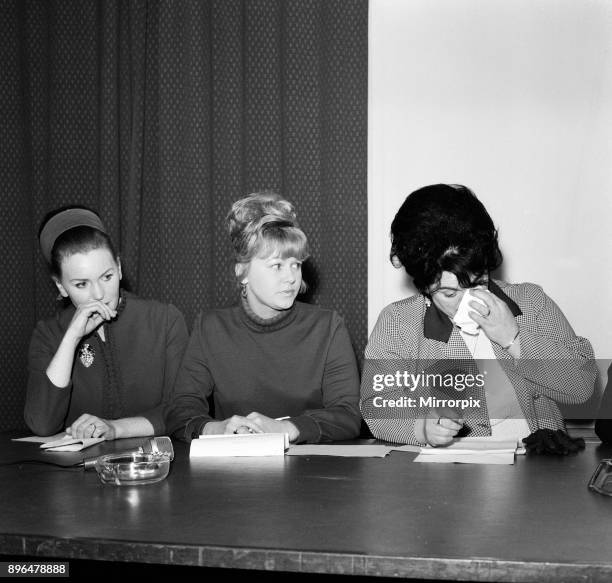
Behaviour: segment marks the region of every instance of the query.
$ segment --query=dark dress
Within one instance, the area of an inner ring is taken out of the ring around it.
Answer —
[[[95,331],[82,339],[76,352],[70,385],[58,388],[47,377],[46,370],[56,352],[75,311],[74,306],[69,306],[52,318],[39,322],[32,335],[29,351],[29,375],[24,416],[28,426],[38,436],[52,435],[64,429],[85,412],[106,419],[142,416],[150,421],[156,435],[165,434],[164,409],[170,397],[182,357],[188,341],[188,334],[184,318],[180,311],[172,305],[143,299],[123,292],[116,319],[104,325],[105,341]]]
[[[232,308],[213,310],[197,317],[175,388],[175,393],[166,421],[169,433],[187,441],[199,435],[207,422],[257,412],[272,418],[288,416],[299,431],[298,442],[317,442],[357,438],[360,429],[358,368],[347,330],[342,319],[336,312],[298,302],[290,309],[269,320],[258,318],[243,302]],[[209,397],[214,402],[214,418],[209,410]]]

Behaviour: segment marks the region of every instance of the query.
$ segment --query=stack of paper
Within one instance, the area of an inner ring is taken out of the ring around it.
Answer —
[[[465,463],[488,464],[513,464],[515,453],[525,453],[519,450],[516,440],[497,440],[490,437],[466,437],[456,439],[449,446],[437,447],[423,447],[420,454],[414,459],[415,462],[428,463]]]
[[[292,445],[287,452],[287,455],[294,456],[319,456],[354,457],[385,457],[391,451],[391,447],[383,445],[336,445],[318,444],[308,445]],[[417,446],[416,450],[421,450]]]
[[[197,439],[192,440],[190,448],[190,457],[255,456],[283,456],[285,451],[289,444],[288,435],[283,433],[263,433],[259,434],[239,434],[217,435],[202,435]]]

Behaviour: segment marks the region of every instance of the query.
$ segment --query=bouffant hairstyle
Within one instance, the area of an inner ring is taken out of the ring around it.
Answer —
[[[400,263],[413,279],[415,287],[426,296],[432,285],[439,282],[442,272],[446,271],[455,274],[461,287],[469,287],[477,280],[500,266],[503,259],[498,243],[498,232],[484,206],[470,189],[461,185],[436,184],[421,188],[411,193],[402,204],[391,225],[391,262],[398,268]]]
[[[227,225],[234,251],[238,284],[247,270],[249,262],[255,257],[267,258],[277,253],[282,258],[294,257],[300,261],[306,260],[309,255],[307,237],[298,225],[293,205],[276,193],[266,192],[258,192],[250,195],[234,203],[227,217]],[[303,281],[301,292],[305,291],[306,285]]]
[[[44,256],[48,261],[51,276],[61,280],[63,260],[75,254],[88,252],[95,249],[105,248],[109,251],[114,259],[118,262],[118,254],[97,213],[85,207],[78,207],[72,206],[58,209],[47,214],[41,224],[39,231],[39,237]]]

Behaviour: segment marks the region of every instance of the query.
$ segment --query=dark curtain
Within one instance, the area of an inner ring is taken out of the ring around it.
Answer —
[[[306,269],[311,301],[337,309],[346,321],[359,357],[367,336],[366,183],[367,149],[367,0],[121,0],[4,0],[0,6],[0,39],[3,82],[0,91],[2,109],[1,232],[3,252],[1,361],[2,379],[0,429],[21,428],[29,337],[36,320],[53,314],[56,295],[37,247],[37,232],[42,217],[51,209],[68,204],[84,204],[99,211],[120,249],[125,275],[133,292],[176,304],[190,324],[198,311],[235,302],[237,292],[224,218],[233,201],[259,189],[279,191],[296,205],[300,223],[311,242],[312,257]]]

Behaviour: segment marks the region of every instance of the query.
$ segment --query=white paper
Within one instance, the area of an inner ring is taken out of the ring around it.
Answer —
[[[417,456],[413,461],[423,463],[458,463],[481,464],[510,465],[514,464],[514,452],[498,453],[460,454],[450,453],[438,455],[429,455],[422,453]]]
[[[516,440],[497,440],[490,437],[466,437],[455,439],[449,446],[435,447],[429,446],[422,448],[420,455],[415,458],[414,462],[427,463],[462,463],[485,464],[505,464],[510,465],[514,463],[514,457],[517,452],[518,444]]]
[[[64,437],[60,439],[46,442],[41,444],[41,448],[51,452],[77,452],[106,440],[104,437],[90,438],[75,438],[65,434]]]
[[[258,434],[201,435],[198,439],[192,440],[190,447],[190,457],[220,457],[227,456],[231,457],[262,456],[283,456],[285,451],[289,444],[288,435],[283,433],[261,433]]]
[[[42,437],[40,436],[32,436],[20,438],[13,438],[12,441],[28,442],[33,443],[45,443],[59,440],[63,438],[67,435],[64,431],[59,433],[51,436]]]
[[[318,455],[325,456],[348,457],[385,457],[393,448],[389,446],[379,445],[347,445],[308,444],[304,445],[294,445],[289,448],[286,455],[299,456],[314,456]]]
[[[514,453],[517,448],[517,444],[516,440],[496,440],[489,437],[482,437],[480,438],[457,438],[450,445],[437,447],[427,446],[421,449],[421,453],[428,455],[443,455],[447,453],[460,454],[506,453],[510,452]]]
[[[42,437],[40,436],[32,436],[21,438],[15,438],[11,440],[15,441],[33,443],[38,443],[42,444],[40,447],[48,451],[59,452],[72,452],[79,451],[103,441],[104,437],[92,438],[86,438],[78,439],[66,434],[65,432],[61,432],[51,436]]]

